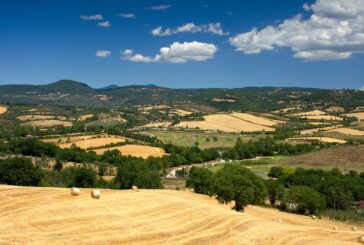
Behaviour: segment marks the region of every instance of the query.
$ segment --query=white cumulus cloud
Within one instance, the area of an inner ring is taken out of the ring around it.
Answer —
[[[185,42],[183,43],[175,42],[168,47],[164,47],[160,48],[160,52],[153,57],[140,54],[136,54],[133,50],[127,49],[122,52],[122,57],[120,58],[127,60],[135,62],[143,62],[147,63],[154,62],[179,63],[185,63],[189,61],[205,61],[214,57],[214,55],[217,51],[217,46],[213,44],[197,42],[196,40],[192,42]]]
[[[97,50],[96,53],[96,57],[98,57],[105,58],[110,56],[111,55],[111,51],[107,50]]]
[[[110,21],[103,21],[105,22],[100,22],[99,21],[98,26],[107,28],[111,26],[111,25]]]
[[[87,15],[81,15],[80,18],[84,20],[103,20],[103,16],[100,14],[97,14],[93,15],[85,16]]]
[[[149,9],[154,10],[166,10],[171,7],[171,5],[161,4],[162,5],[158,5],[149,7]]]
[[[364,92],[364,86],[360,87],[362,88],[359,88],[359,90]]]
[[[188,23],[172,29],[170,28],[164,29],[160,26],[156,28],[151,31],[151,34],[155,36],[169,36],[174,34],[190,32],[188,33],[199,33],[197,32],[206,33],[211,33],[217,35],[228,35],[229,33],[223,31],[221,23],[213,23],[197,25],[192,22]]]
[[[123,18],[133,19],[136,18],[135,14],[131,13],[120,13],[116,15]]]
[[[317,0],[312,5],[304,4],[303,8],[311,13],[310,17],[306,19],[299,15],[287,20],[276,26],[270,25],[258,31],[255,27],[249,32],[239,34],[229,39],[231,45],[235,47],[237,51],[241,51],[247,54],[254,54],[259,53],[264,50],[271,50],[277,47],[286,47],[292,49],[294,53],[294,57],[303,59],[307,61],[320,60],[334,60],[350,58],[354,53],[364,53],[364,0]]]

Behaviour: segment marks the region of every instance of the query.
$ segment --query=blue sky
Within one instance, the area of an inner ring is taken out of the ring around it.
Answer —
[[[0,84],[21,83],[44,84],[66,78],[84,82],[94,87],[101,87],[110,84],[124,85],[135,84],[154,84],[173,88],[200,87],[290,86],[333,88],[361,88],[364,84],[364,30],[362,21],[364,17],[364,7],[361,0],[285,0],[273,1],[269,0],[215,1],[186,0],[182,1],[124,0],[1,0],[0,5]]]

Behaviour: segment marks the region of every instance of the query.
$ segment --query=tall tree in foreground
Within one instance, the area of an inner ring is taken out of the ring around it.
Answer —
[[[264,183],[262,179],[257,176],[248,169],[240,165],[226,164],[223,169],[219,170],[216,174],[213,189],[213,194],[217,195],[217,200],[222,203],[229,203],[234,200],[236,206],[234,207],[236,211],[244,211],[244,208],[249,204],[256,204],[263,203],[266,195],[266,191]]]

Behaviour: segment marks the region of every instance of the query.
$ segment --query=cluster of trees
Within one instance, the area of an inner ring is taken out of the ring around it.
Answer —
[[[360,200],[364,200],[364,172],[360,174],[354,171],[350,171],[345,174],[335,168],[330,171],[326,171],[313,169],[306,170],[302,168],[298,168],[292,171],[287,171],[288,169],[277,167],[272,168],[269,174],[272,178],[264,181],[242,165],[234,164],[226,164],[223,168],[215,173],[206,168],[200,168],[192,167],[188,175],[187,185],[193,188],[198,193],[214,196],[221,202],[226,203],[234,201],[236,211],[243,211],[245,206],[249,204],[263,204],[264,200],[268,199],[272,205],[276,205],[279,200],[279,208],[292,212],[303,214],[319,214],[323,211],[328,210],[347,210],[351,209],[355,202]]]
[[[253,141],[249,141],[248,143],[244,143],[239,137],[234,147],[223,154],[223,157],[227,159],[241,159],[239,160],[253,158],[257,156],[261,156],[284,155],[292,155],[299,154],[311,151],[315,149],[315,145],[305,144],[300,144],[294,145],[286,143],[278,143],[272,137],[268,137]]]
[[[317,213],[325,209],[342,210],[347,210],[351,208],[356,201],[364,200],[364,172],[360,174],[352,170],[345,174],[335,167],[330,171],[326,171],[318,169],[308,169],[298,168],[290,173],[283,168],[279,167],[272,167],[269,173],[269,176],[276,179],[271,181],[276,184],[271,185],[271,190],[267,190],[272,195],[271,204],[273,199],[280,199],[282,203],[281,207],[288,210],[300,213]],[[279,196],[280,190],[284,187],[289,188],[286,197]]]
[[[188,176],[187,185],[194,188],[195,192],[212,196],[216,196],[217,200],[222,203],[229,203],[233,201],[235,204],[234,209],[237,211],[244,211],[244,208],[249,204],[263,204],[266,196],[266,187],[263,180],[248,169],[240,165],[226,164],[223,168],[215,173],[213,173],[209,170],[205,168],[192,167]]]

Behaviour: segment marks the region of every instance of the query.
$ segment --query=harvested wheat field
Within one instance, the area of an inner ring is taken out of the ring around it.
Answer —
[[[71,143],[88,139],[92,138],[96,138],[99,136],[97,135],[79,135],[75,136],[69,135],[65,135],[61,137],[51,138],[41,139],[41,141],[49,143],[60,144],[67,143]]]
[[[358,237],[363,235],[364,229],[360,226],[357,231],[352,231],[350,225],[327,220],[314,220],[308,217],[285,213],[272,209],[251,206],[243,213],[232,211],[229,206],[220,204],[213,198],[185,191],[163,190],[141,190],[137,192],[129,190],[101,190],[101,199],[90,199],[90,189],[80,189],[80,196],[70,196],[70,189],[60,188],[40,188],[5,186],[0,186],[0,244],[7,244],[248,244],[333,244],[342,245],[357,244]],[[278,218],[282,223],[275,222]],[[337,230],[332,229],[337,226]]]
[[[7,111],[7,107],[0,105],[0,115],[6,113]]]
[[[296,142],[308,142],[317,141],[325,143],[332,143],[345,144],[346,142],[347,141],[328,137],[327,137],[302,137],[298,138],[290,138],[286,139],[287,141]]]
[[[311,111],[303,112],[299,113],[291,114],[291,116],[305,118],[305,119],[316,120],[323,120],[338,121],[342,121],[343,119],[343,118],[335,116],[330,115],[320,110],[315,110]]]
[[[149,128],[156,128],[161,127],[166,128],[170,126],[171,124],[171,122],[155,122],[153,123],[149,123],[142,126],[142,127]]]
[[[183,121],[176,125],[176,127],[187,128],[198,128],[202,130],[206,130],[230,132],[238,133],[243,131],[244,132],[270,131],[276,130],[273,128],[245,121],[227,114],[211,114],[213,115],[204,116],[205,121]]]
[[[91,114],[84,114],[86,115],[82,115],[72,119],[72,120],[83,121],[84,121],[93,117],[95,115]]]
[[[354,113],[344,114],[344,116],[352,117],[356,117],[357,119],[364,120],[364,112],[356,112],[358,113]]]
[[[24,115],[16,117],[18,119],[22,121],[26,121],[39,120],[48,120],[55,119],[55,116],[51,115]]]
[[[339,128],[331,130],[330,131],[343,133],[344,134],[358,136],[364,136],[364,131],[355,129],[347,128]]]
[[[49,127],[58,126],[71,127],[72,125],[72,123],[67,121],[53,120],[41,120],[37,121],[33,121],[27,122],[20,124],[23,126],[27,126],[44,127]]]
[[[317,128],[304,130],[299,131],[299,134],[302,135],[308,135],[313,134],[318,132],[334,130],[334,128],[336,132],[337,126],[330,126],[328,127]]]
[[[107,146],[107,145],[125,142],[125,139],[120,137],[101,137],[99,138],[90,138],[83,140],[76,141],[72,143],[59,144],[58,146],[61,148],[69,148],[73,145],[74,145],[80,148],[85,149],[99,147]]]
[[[262,117],[246,113],[241,113],[235,112],[230,115],[232,116],[242,120],[257,124],[265,126],[274,126],[280,123],[284,123],[281,121],[275,120]]]
[[[138,157],[147,158],[151,156],[154,157],[161,157],[167,154],[165,152],[162,148],[149,146],[143,145],[138,145],[128,144],[130,145],[126,145],[115,147],[105,148],[93,150],[98,154],[102,154],[107,151],[110,150],[118,150],[120,151],[122,155],[127,156],[129,155],[134,157]]]
[[[175,109],[177,110],[173,110],[172,112],[178,115],[182,116],[186,116],[192,114],[192,112],[180,109]]]

